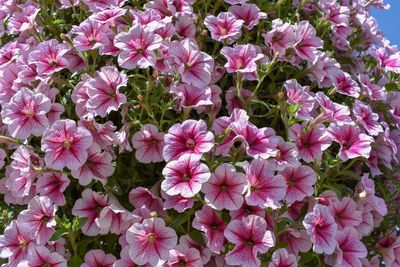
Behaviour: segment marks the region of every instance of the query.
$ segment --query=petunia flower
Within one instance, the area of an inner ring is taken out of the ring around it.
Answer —
[[[345,124],[341,126],[332,123],[327,130],[334,141],[340,144],[339,158],[343,161],[361,156],[361,157],[368,158],[370,154],[371,148],[371,143],[374,142],[374,138],[368,135],[361,133],[360,127],[353,125],[349,124]]]
[[[337,91],[338,92],[344,95],[350,96],[356,98],[358,98],[361,90],[360,88],[347,72],[346,72],[340,71],[342,72],[334,73],[333,80],[333,82]]]
[[[45,196],[35,196],[29,203],[27,209],[19,213],[18,217],[18,221],[20,225],[31,229],[38,243],[44,245],[48,242],[55,231],[54,227],[56,224],[55,218],[54,218],[57,208],[49,197]]]
[[[213,103],[211,100],[211,87],[198,88],[194,86],[187,84],[181,84],[172,88],[171,87],[171,92],[175,94],[180,100],[179,105],[185,109],[196,108],[196,109],[201,107],[213,105]]]
[[[210,32],[212,39],[218,41],[222,41],[226,44],[230,44],[241,37],[242,33],[241,29],[244,21],[236,18],[231,12],[220,12],[217,17],[212,15],[208,15],[205,19],[204,24]]]
[[[322,48],[324,42],[320,38],[316,37],[316,31],[314,27],[307,21],[302,20],[296,26],[296,43],[294,47],[297,54],[300,58],[311,62],[315,60],[317,49]]]
[[[204,164],[199,162],[200,157],[195,155],[182,155],[181,157],[168,163],[163,170],[162,173],[165,178],[161,184],[161,189],[165,191],[169,195],[173,196],[178,194],[182,196],[187,198],[195,196],[201,189],[202,185],[203,184],[208,181],[211,175],[208,167]]]
[[[21,88],[11,99],[9,103],[4,104],[2,107],[1,114],[3,123],[7,125],[7,129],[12,137],[23,140],[27,139],[30,135],[39,136],[43,134],[49,124],[46,114],[50,111],[51,103],[49,99],[44,95],[40,93],[36,93],[26,88]]]
[[[170,256],[170,258],[166,266],[171,267],[179,267],[183,265],[186,267],[199,267],[203,266],[199,252],[196,248],[187,246],[182,244],[180,244],[177,246],[169,252]]]
[[[102,124],[101,124],[97,122],[93,119],[90,119],[86,120],[82,120],[78,121],[78,126],[82,126],[89,130],[92,135],[93,139],[93,142],[98,144],[101,147],[106,150],[107,148],[112,146],[115,144],[115,140],[117,137],[115,131],[117,127],[114,125],[112,121],[108,121]]]
[[[289,166],[282,170],[277,173],[282,176],[286,179],[287,189],[286,194],[284,200],[288,203],[292,203],[303,200],[306,197],[313,195],[314,191],[313,185],[317,182],[317,177],[315,171],[311,168],[307,166],[297,166],[293,167]]]
[[[357,209],[357,205],[355,201],[349,197],[345,197],[338,201],[334,202],[329,205],[328,209],[330,213],[335,219],[338,229],[338,231],[341,231],[347,227],[357,227],[361,223],[362,219],[362,212]]]
[[[54,39],[49,40],[40,43],[35,50],[30,53],[29,58],[29,64],[35,64],[37,72],[40,75],[47,76],[51,76],[53,73],[58,72],[64,68],[68,67],[68,60],[64,56],[68,51],[70,49],[68,45],[62,43],[61,45],[58,41]]]
[[[297,263],[298,263],[295,255],[293,254],[288,253],[288,251],[284,248],[283,248],[276,250],[272,255],[271,259],[271,263],[267,266],[270,267],[297,267]]]
[[[190,84],[196,87],[201,88],[205,87],[209,85],[211,81],[211,76],[214,66],[214,61],[212,57],[204,52],[200,51],[199,47],[195,42],[187,38],[173,45],[172,43],[168,53],[171,63],[179,74],[181,75],[181,81],[184,83]]]
[[[222,218],[221,219],[214,210],[208,206],[204,205],[202,209],[195,212],[195,217],[192,224],[194,228],[201,231],[205,233],[206,238],[207,242],[207,246],[211,251],[215,253],[219,253],[224,250],[224,240],[225,242],[224,234],[225,224]]]
[[[286,248],[288,252],[289,253],[297,255],[301,252],[305,253],[309,251],[312,247],[312,243],[305,229],[301,229],[297,230],[290,227],[286,229],[284,233],[280,234],[278,240],[282,242],[288,243],[288,246]]]
[[[327,207],[317,203],[314,207],[312,212],[307,213],[303,221],[303,224],[307,231],[307,233],[310,237],[313,244],[313,252],[320,253],[331,254],[334,252],[337,245],[336,236],[337,230],[337,226],[334,219],[330,214]]]
[[[243,203],[242,207],[240,207],[240,209],[229,211],[229,214],[232,220],[239,219],[239,220],[250,215],[257,215],[263,217],[265,217],[266,216],[265,211],[266,210],[257,206],[251,206],[246,203]]]
[[[277,153],[275,157],[269,158],[268,160],[272,165],[275,170],[280,171],[290,166],[296,166],[300,165],[298,158],[298,151],[296,145],[292,142],[285,142],[283,138],[279,136],[277,136],[278,141],[276,149],[277,149]]]
[[[264,19],[268,16],[265,12],[261,12],[257,5],[255,4],[244,3],[240,5],[234,5],[229,7],[228,11],[232,13],[238,20],[242,20],[244,21],[243,26],[249,30],[251,30],[260,22],[258,21]]]
[[[266,160],[262,159],[254,159],[250,164],[247,162],[244,163],[244,168],[246,172],[246,176],[249,182],[249,186],[247,192],[245,196],[245,200],[248,205],[257,206],[264,208],[270,208],[277,209],[282,205],[278,202],[285,198],[286,190],[286,184],[283,176],[279,175],[274,175],[274,171],[271,166]]]
[[[235,248],[231,251],[227,253],[225,259],[227,264],[234,265],[238,265],[250,267],[257,267],[261,265],[260,259],[257,257],[259,253],[262,254],[267,252],[269,248],[273,247],[275,244],[275,238],[272,232],[267,230],[267,223],[262,217],[255,215],[250,215],[239,220],[232,220],[227,226],[224,232],[226,238],[235,245]]]
[[[200,255],[201,263],[202,261],[203,265],[208,263],[210,261],[211,257],[211,250],[207,247],[200,244],[195,241],[188,235],[182,235],[179,239],[179,244],[188,246],[190,248],[195,248],[199,251]]]
[[[118,58],[118,64],[123,68],[128,69],[143,68],[141,69],[147,68],[150,66],[154,66],[156,62],[155,50],[161,47],[162,39],[159,35],[154,33],[150,28],[144,27],[138,23],[135,23],[128,32],[122,32],[116,35],[114,39],[114,44],[120,51]]]
[[[96,267],[100,266],[105,267],[112,267],[115,261],[116,261],[116,257],[114,255],[110,254],[106,254],[103,250],[99,249],[94,249],[96,250],[91,250],[87,252],[84,258],[84,263],[80,266],[83,267]]]
[[[276,53],[277,53],[281,56],[285,56],[286,50],[295,46],[296,40],[296,30],[294,26],[286,22],[284,22],[280,19],[274,19],[272,22],[272,30],[268,32],[264,35],[265,41],[268,47],[272,49]]]
[[[140,208],[144,206],[150,210],[151,211],[155,211],[161,213],[163,209],[163,203],[161,198],[153,195],[154,194],[147,189],[148,188],[140,187],[136,187],[129,192],[128,198],[130,203],[136,208]]]
[[[44,173],[38,177],[36,181],[36,192],[41,196],[46,196],[50,198],[57,206],[62,206],[66,204],[64,193],[63,193],[69,185],[70,181],[66,175],[67,174],[49,173]]]
[[[112,111],[116,111],[119,109],[120,105],[126,103],[127,100],[125,95],[119,92],[120,88],[127,85],[128,78],[127,78],[126,74],[119,72],[117,68],[112,66],[101,67],[100,71],[97,71],[94,78],[88,80],[87,85],[87,94],[89,98],[86,105],[88,111],[92,112],[97,115],[104,117]]]
[[[381,132],[383,132],[383,128],[379,122],[379,116],[378,114],[373,112],[370,106],[358,100],[356,100],[354,104],[354,106],[352,110],[354,115],[356,119],[356,123],[357,123],[363,126],[363,128],[367,131],[369,135],[376,136]]]
[[[81,22],[79,26],[73,26],[71,32],[76,35],[73,40],[73,45],[76,50],[81,52],[96,49],[103,45],[107,45],[109,41],[107,35],[112,33],[107,24],[100,23],[90,18],[89,18]]]
[[[322,92],[317,92],[316,95],[315,99],[317,100],[319,104],[322,109],[323,117],[331,122],[335,122],[339,125],[346,123],[350,123],[351,121],[350,114],[350,110],[348,106],[339,104],[332,101]]]
[[[7,27],[8,31],[12,34],[17,34],[26,32],[35,27],[37,27],[37,23],[35,22],[38,12],[39,14],[40,8],[36,5],[32,3],[34,2],[27,2],[22,6],[19,8],[22,10],[14,12],[9,18],[7,23]]]
[[[192,208],[195,202],[193,198],[189,197],[187,198],[182,196],[178,194],[178,195],[171,196],[166,193],[162,190],[161,191],[160,189],[161,195],[165,200],[163,205],[164,209],[174,209],[180,213],[182,213],[186,210]]]
[[[367,95],[370,99],[375,100],[386,100],[386,96],[387,94],[385,88],[378,85],[372,83],[369,76],[364,74],[360,74],[358,77],[358,81],[360,82],[361,87],[361,91],[363,95]]]
[[[160,218],[150,218],[145,220],[141,223],[135,223],[127,230],[126,239],[129,244],[129,252],[130,256],[135,263],[141,265],[149,263],[153,266],[155,266],[161,262],[169,260],[169,250],[175,248],[177,241],[177,235],[173,229],[165,226],[164,220]]]
[[[310,92],[308,86],[302,86],[294,79],[290,80],[286,80],[283,85],[286,90],[286,95],[288,99],[288,103],[291,105],[300,105],[300,108],[296,112],[294,117],[307,120],[312,119],[311,113],[314,108],[315,102],[314,98]]]
[[[163,156],[166,161],[170,161],[178,158],[183,155],[196,155],[200,156],[205,153],[209,152],[214,146],[214,138],[213,134],[209,131],[207,131],[207,126],[205,121],[201,120],[197,121],[193,120],[185,120],[182,124],[178,123],[175,124],[169,129],[167,134],[165,134],[164,139],[165,145],[163,149]]]
[[[217,167],[215,171],[211,176],[208,182],[204,183],[202,187],[202,191],[205,195],[204,198],[207,204],[213,208],[219,210],[225,209],[230,210],[237,210],[242,206],[243,202],[243,195],[247,189],[248,183],[245,175],[236,171],[235,167],[232,164],[224,163]]]
[[[44,159],[46,163],[46,165],[53,169],[60,170],[65,167],[69,168],[71,170],[75,170],[82,166],[86,161],[88,156],[87,149],[92,145],[92,137],[89,131],[81,127],[77,127],[75,121],[68,119],[64,120],[60,120],[56,122],[48,129],[43,133],[41,148],[45,155]]]
[[[27,265],[20,264],[23,266],[36,267],[44,267],[42,266],[51,267],[67,267],[67,261],[63,256],[56,252],[53,252],[49,251],[49,249],[44,246],[30,246],[28,250],[28,252],[26,262]]]
[[[249,90],[242,88],[238,91],[234,85],[227,90],[225,94],[226,108],[230,114],[235,109],[243,109],[245,104],[244,102],[246,101],[248,102],[254,99],[255,99],[255,97],[250,90]],[[249,104],[248,107],[249,112],[251,112],[252,108],[252,104]]]

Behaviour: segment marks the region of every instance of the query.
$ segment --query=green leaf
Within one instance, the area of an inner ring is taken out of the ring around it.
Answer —
[[[67,234],[69,232],[65,229],[59,229],[55,231],[50,240],[51,241],[55,241],[59,239],[63,236]]]
[[[390,91],[394,91],[399,92],[400,90],[397,83],[389,83],[385,85],[386,90],[390,92]]]
[[[292,116],[301,108],[301,104],[296,104],[294,105],[289,105],[287,108],[290,115]]]
[[[194,230],[189,233],[189,235],[194,241],[203,246],[206,247],[206,246],[203,236],[200,231]]]
[[[68,267],[80,267],[80,266],[83,262],[83,260],[78,256],[76,255],[74,256],[70,259],[68,263]]]
[[[187,214],[182,214],[178,215],[174,221],[170,224],[170,227],[175,228],[181,225],[186,222],[188,218]]]

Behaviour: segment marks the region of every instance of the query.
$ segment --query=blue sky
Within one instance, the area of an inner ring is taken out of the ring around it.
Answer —
[[[400,47],[400,0],[386,0],[383,2],[390,4],[391,6],[389,10],[382,10],[374,9],[371,14],[378,20],[379,27],[384,33],[386,38],[390,40],[391,44],[396,44]]]

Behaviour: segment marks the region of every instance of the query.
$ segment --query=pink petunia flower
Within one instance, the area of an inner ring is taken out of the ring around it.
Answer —
[[[265,209],[261,208],[257,206],[251,206],[244,202],[241,208],[237,210],[233,210],[229,212],[229,214],[231,218],[231,220],[239,219],[239,220],[244,217],[246,217],[250,215],[257,215],[263,217],[265,217]]]
[[[72,210],[72,214],[81,218],[87,218],[86,222],[82,228],[82,232],[86,235],[90,236],[94,236],[98,234],[102,231],[95,222],[95,219],[99,217],[101,211],[107,204],[107,196],[102,195],[89,189],[85,189],[82,193],[82,198],[78,199],[75,203]]]
[[[38,74],[45,76],[50,76],[54,73],[59,71],[67,67],[69,63],[68,63],[67,59],[63,57],[70,49],[67,44],[60,44],[57,40],[53,39],[52,40],[41,42],[34,51],[31,52],[29,56],[29,64],[36,64],[36,69]]]
[[[306,162],[310,162],[314,160],[322,161],[322,155],[323,151],[327,149],[331,144],[331,138],[325,128],[322,124],[318,124],[304,132],[306,125],[305,121],[302,125],[296,123],[289,127],[289,135],[291,139],[295,142],[299,152],[299,156]]]
[[[170,257],[170,258],[166,266],[171,267],[179,267],[184,265],[186,267],[199,267],[203,266],[199,252],[196,248],[187,246],[182,244],[180,244],[173,249],[169,251]]]
[[[113,157],[109,152],[101,150],[100,146],[95,143],[93,143],[91,147],[87,150],[88,156],[87,160],[82,166],[75,170],[72,170],[71,173],[72,176],[78,179],[80,185],[88,185],[93,179],[99,181],[104,184],[107,182],[107,178],[111,176],[114,172],[115,168],[112,164]]]
[[[43,134],[49,124],[46,114],[50,111],[51,103],[49,99],[44,95],[40,93],[36,93],[26,88],[22,88],[11,98],[10,102],[3,105],[1,113],[2,119],[4,124],[8,125],[7,129],[10,133],[12,137],[23,140],[27,139],[30,135],[39,136]]]
[[[36,17],[40,10],[40,8],[33,2],[26,2],[23,6],[19,7],[21,8],[20,12],[18,11],[13,13],[10,17],[7,23],[7,27],[9,32],[12,34],[17,34],[21,33],[26,32],[35,27],[37,27],[37,23],[35,21]]]
[[[277,136],[278,141],[276,149],[277,149],[277,154],[274,158],[269,158],[268,160],[272,165],[275,170],[280,171],[284,169],[289,166],[296,166],[300,165],[298,158],[298,151],[296,145],[292,142],[285,142],[283,138],[279,136]]]
[[[119,72],[117,68],[113,66],[107,66],[101,68],[96,74],[94,78],[90,79],[87,83],[87,94],[89,98],[86,105],[88,111],[92,112],[97,115],[104,117],[112,111],[117,111],[122,104],[126,103],[127,100],[125,95],[119,92],[120,88],[127,85],[128,78],[127,78],[126,74]]]
[[[150,218],[145,220],[141,223],[135,223],[127,230],[126,239],[130,246],[129,253],[133,261],[137,264],[141,265],[149,263],[154,266],[170,259],[169,250],[174,248],[177,243],[177,235],[173,229],[165,226],[165,222],[160,218]]]
[[[351,227],[347,227],[341,231],[337,231],[336,239],[338,244],[334,254],[326,256],[325,261],[328,264],[334,267],[347,267],[362,266],[361,259],[365,258],[368,254],[367,250],[365,246],[359,239],[358,233],[356,229]]]
[[[361,156],[361,157],[368,158],[370,154],[371,148],[371,143],[374,142],[374,138],[368,135],[361,133],[360,127],[353,125],[349,124],[345,124],[341,126],[332,123],[327,130],[334,141],[340,144],[339,158],[343,161]]]
[[[153,195],[153,193],[146,188],[142,187],[136,187],[129,192],[128,199],[129,197],[129,202],[136,208],[140,208],[144,206],[150,210],[151,211],[155,211],[161,213],[163,209],[163,203],[161,198]]]
[[[249,101],[255,99],[255,97],[250,90],[249,90],[242,88],[238,92],[235,86],[232,86],[226,91],[225,96],[226,104],[226,108],[230,114],[235,108],[238,109],[243,109],[244,107],[244,101]],[[251,103],[248,107],[249,113],[250,111],[251,113],[252,107]]]
[[[310,237],[313,244],[313,248],[314,252],[319,253],[332,254],[335,250],[337,243],[336,239],[335,239],[337,231],[337,226],[332,216],[329,212],[327,207],[319,204],[314,206],[314,207],[312,212],[307,213],[303,221],[303,224],[307,231],[307,233]]]
[[[91,250],[87,252],[84,258],[84,263],[80,266],[83,267],[100,267],[98,266],[107,267],[112,267],[114,262],[117,260],[115,256],[111,254],[106,254],[103,250],[99,249],[95,249],[97,250]]]
[[[322,112],[325,120],[326,119],[330,121],[330,122],[334,122],[340,125],[344,123],[350,123],[351,121],[350,114],[350,110],[348,106],[339,104],[332,101],[322,92],[317,92],[315,98],[318,102],[321,108],[322,108]]]
[[[239,220],[234,220],[230,222],[224,232],[226,238],[235,245],[234,249],[226,254],[225,260],[227,264],[251,267],[257,267],[261,265],[260,259],[257,257],[258,253],[262,254],[267,252],[269,248],[273,247],[275,244],[275,238],[272,232],[267,230],[267,223],[262,217],[255,215],[250,215]]]
[[[253,4],[244,3],[240,5],[234,5],[230,7],[229,7],[228,11],[232,13],[238,20],[242,20],[244,21],[243,26],[249,30],[251,30],[260,22],[258,21],[264,19],[268,16],[265,12],[261,12],[257,5]]]
[[[315,60],[317,50],[323,46],[323,42],[320,38],[316,37],[316,31],[314,27],[307,21],[300,21],[296,27],[296,43],[294,48],[298,56],[302,59],[312,62]]]
[[[66,175],[67,174],[48,173],[44,173],[39,176],[36,182],[36,192],[41,196],[46,196],[50,198],[57,206],[62,206],[66,204],[65,197],[63,193],[69,185],[70,181]]]
[[[348,73],[341,71],[342,72],[334,73],[333,78],[333,82],[335,86],[335,89],[340,93],[344,95],[347,95],[356,98],[358,98],[361,90],[359,86],[357,84],[351,77]]]
[[[205,195],[204,198],[207,204],[213,208],[219,210],[225,209],[230,210],[237,210],[242,206],[243,202],[243,195],[247,189],[248,183],[245,175],[236,171],[235,167],[232,164],[224,163],[217,167],[215,171],[211,176],[208,182],[204,183],[202,187],[202,191]]]
[[[307,166],[297,166],[295,167],[289,166],[282,170],[277,173],[282,176],[286,179],[287,189],[286,194],[284,200],[288,203],[292,203],[303,200],[306,197],[312,196],[314,192],[313,185],[317,182],[317,177],[315,171],[311,168]]]
[[[195,108],[201,108],[201,107],[213,105],[213,103],[211,100],[211,87],[198,88],[194,86],[187,84],[181,84],[172,88],[171,87],[171,92],[175,94],[180,100],[179,106],[180,106],[186,109]]]
[[[114,39],[114,44],[120,51],[118,58],[118,64],[125,69],[146,68],[150,66],[154,66],[156,62],[155,50],[161,47],[162,39],[159,35],[154,33],[149,27],[144,27],[136,22],[128,32],[123,32],[116,35]]]
[[[362,212],[357,209],[357,205],[354,200],[348,197],[344,197],[339,201],[334,202],[329,205],[328,209],[330,213],[335,219],[338,229],[338,231],[341,231],[347,227],[357,227],[361,223],[362,219]]]
[[[108,121],[102,124],[100,124],[93,119],[90,119],[86,120],[82,120],[78,121],[78,126],[82,126],[89,130],[92,135],[93,139],[93,142],[98,144],[98,145],[104,149],[106,149],[109,147],[113,146],[115,144],[115,140],[117,137],[115,131],[117,127],[114,125],[112,121]]]
[[[64,120],[60,120],[54,123],[51,127],[44,132],[42,140],[41,148],[45,155],[44,159],[47,166],[57,170],[60,170],[65,167],[69,168],[71,170],[75,170],[82,166],[86,161],[88,156],[87,149],[92,145],[92,137],[89,131],[81,127],[77,127],[75,121],[68,119]]]
[[[295,117],[307,120],[312,119],[311,111],[313,111],[315,103],[314,97],[312,95],[309,91],[309,86],[302,86],[294,79],[288,80],[283,84],[286,90],[286,95],[288,98],[288,103],[291,105],[300,105],[300,108],[295,112]]]
[[[368,133],[369,134],[373,136],[377,136],[380,132],[383,132],[383,128],[379,122],[379,115],[376,113],[372,112],[372,110],[370,106],[358,100],[356,100],[354,104],[354,106],[352,110],[353,114],[356,118],[356,123],[357,123],[363,126],[364,128]]]
[[[224,66],[228,73],[237,73],[242,75],[244,79],[249,80],[257,80],[257,61],[265,57],[264,56],[259,48],[255,46],[250,44],[244,45],[237,45],[233,48],[225,46],[221,49],[220,53],[227,59],[227,63]]]
[[[217,17],[210,15],[205,18],[204,25],[207,27],[211,34],[212,39],[218,41],[222,41],[226,44],[230,44],[241,37],[242,33],[241,29],[244,21],[236,18],[231,12],[220,12]]]
[[[207,131],[207,126],[205,121],[201,120],[197,121],[193,120],[185,120],[182,124],[178,123],[175,124],[169,129],[167,134],[165,134],[164,139],[165,145],[163,149],[163,156],[166,161],[168,161],[176,159],[183,155],[201,155],[210,151],[214,146],[214,138],[213,134],[209,131]]]
[[[26,265],[21,264],[22,266],[37,267],[44,267],[42,266],[51,267],[67,267],[67,262],[65,258],[63,256],[56,252],[50,252],[49,249],[43,246],[30,246],[28,250]]]
[[[222,218],[221,219],[214,210],[208,206],[204,205],[202,209],[195,212],[195,217],[192,224],[194,228],[199,230],[205,233],[206,238],[207,242],[207,246],[211,251],[215,253],[219,253],[224,250],[224,243],[225,239],[223,233],[225,228],[225,224]]]
[[[278,240],[282,242],[288,243],[287,249],[288,253],[298,255],[300,251],[301,252],[305,253],[309,251],[312,247],[312,243],[309,238],[307,234],[305,229],[296,230],[292,228],[287,228],[285,232],[279,235],[279,239]]]
[[[249,186],[245,198],[246,203],[253,206],[258,206],[262,208],[270,208],[277,209],[282,205],[278,202],[285,198],[286,190],[286,184],[283,176],[279,175],[274,175],[274,171],[271,166],[266,160],[262,159],[254,159],[250,164],[247,162],[244,163],[244,168],[246,172],[246,176],[249,182]]]
[[[371,82],[370,77],[367,75],[360,74],[358,77],[358,81],[360,82],[361,87],[361,91],[363,95],[367,95],[370,99],[375,100],[385,100],[386,98],[386,92],[385,88]]]
[[[288,252],[286,249],[282,248],[277,250],[272,254],[271,261],[271,263],[267,266],[270,267],[297,267],[297,260],[295,255],[293,254],[288,253]]]
[[[89,18],[82,22],[81,22],[79,26],[73,26],[71,32],[77,36],[73,40],[73,44],[77,51],[81,52],[96,49],[102,46],[107,45],[109,41],[107,35],[111,33],[111,31],[108,26],[109,25],[99,23],[93,19]]]
[[[268,32],[264,35],[265,41],[268,47],[272,49],[276,53],[278,53],[281,57],[285,55],[287,49],[294,47],[296,40],[296,32],[294,26],[286,22],[285,23],[280,19],[274,19],[272,22],[272,30]]]
[[[161,189],[165,191],[169,195],[173,196],[178,194],[182,196],[187,198],[195,196],[200,190],[203,184],[208,181],[211,175],[208,167],[204,164],[199,162],[200,157],[195,155],[182,155],[181,157],[168,163],[163,170],[162,173],[165,178],[161,184]]]
[[[186,210],[192,208],[195,202],[193,198],[187,198],[180,195],[177,195],[171,196],[167,194],[162,190],[160,190],[161,194],[161,195],[165,200],[163,205],[165,209],[174,209],[180,213],[182,213]]]
[[[17,266],[19,262],[27,258],[28,248],[36,243],[31,229],[21,224],[16,220],[12,220],[9,224],[5,229],[2,236],[0,234],[0,258],[8,258],[8,266]]]
[[[82,117],[87,116],[89,113],[86,104],[89,99],[88,90],[88,83],[87,83],[91,78],[90,76],[85,73],[81,75],[81,80],[75,87],[72,92],[71,97],[72,102],[75,104],[75,112],[77,116]]]
[[[42,245],[46,244],[47,240],[48,242],[55,231],[53,227],[57,224],[54,218],[57,208],[49,197],[45,196],[35,196],[29,203],[27,209],[19,213],[18,218],[18,222],[23,226],[28,228],[32,230],[37,242]]]
[[[200,244],[195,241],[188,235],[182,235],[179,240],[179,244],[185,245],[189,247],[190,248],[195,248],[199,251],[201,260],[203,264],[207,264],[210,260],[211,256],[211,252],[209,248]]]
[[[180,42],[171,46],[168,52],[171,62],[175,68],[177,72],[181,75],[181,81],[185,83],[190,84],[196,87],[201,88],[205,87],[209,85],[211,81],[211,75],[213,71],[214,66],[214,62],[213,58],[209,55],[201,51],[198,46],[195,42],[191,40],[186,38]]]

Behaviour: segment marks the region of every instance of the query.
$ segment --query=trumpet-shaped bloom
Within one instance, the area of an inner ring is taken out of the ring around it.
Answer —
[[[170,258],[168,263],[168,267],[178,267],[182,266],[189,267],[199,267],[203,266],[200,255],[199,251],[195,248],[193,247],[189,247],[186,245],[180,244],[175,248],[171,250],[170,251]]]
[[[121,67],[128,69],[143,68],[147,68],[156,64],[156,59],[155,50],[161,47],[162,39],[159,35],[154,33],[154,31],[147,27],[143,27],[140,23],[135,23],[132,27],[128,32],[123,32],[116,35],[114,40],[114,44],[120,51],[118,58],[118,62]]]
[[[245,3],[244,4],[231,6],[228,11],[232,13],[238,20],[242,20],[244,21],[243,26],[249,30],[253,29],[259,22],[259,20],[265,19],[268,15],[264,12],[261,12],[257,5],[253,4]]]
[[[319,253],[331,254],[334,252],[337,245],[336,236],[337,230],[337,226],[334,219],[330,214],[327,207],[317,203],[314,207],[312,212],[307,213],[303,221],[303,224],[307,231],[307,233],[310,237],[313,244],[313,248],[314,252]]]
[[[44,246],[32,246],[28,248],[27,261],[27,265],[23,265],[21,266],[37,267],[41,267],[45,266],[48,267],[67,267],[67,262],[65,258],[63,256],[56,252],[50,252],[49,249]]]
[[[294,47],[297,54],[300,58],[308,61],[313,62],[316,56],[317,50],[320,48],[322,48],[323,42],[320,38],[316,37],[316,31],[314,27],[307,21],[301,21],[297,24],[296,31],[296,43]]]
[[[141,265],[148,263],[155,266],[161,262],[169,260],[169,250],[175,248],[177,241],[177,235],[173,229],[165,226],[165,222],[160,218],[150,218],[145,220],[141,223],[135,223],[127,230],[126,237],[130,247],[129,252],[130,256],[135,263]]]
[[[295,116],[302,119],[312,119],[311,113],[314,108],[315,102],[314,98],[309,91],[309,86],[302,86],[294,79],[285,81],[284,86],[286,90],[286,94],[288,98],[288,103],[292,105],[300,105],[300,108],[296,111]]]
[[[3,104],[1,114],[3,122],[8,126],[8,130],[12,137],[23,140],[27,139],[31,135],[39,136],[43,134],[49,123],[46,114],[50,111],[51,103],[49,99],[44,95],[40,93],[36,93],[26,88],[21,88],[11,99],[9,103]]]
[[[279,175],[274,175],[274,171],[271,165],[266,160],[262,159],[255,159],[249,164],[244,164],[244,168],[246,172],[246,176],[249,182],[249,186],[245,197],[246,203],[253,206],[258,206],[262,208],[266,208],[269,207],[275,209],[280,207],[280,201],[285,197],[286,191],[286,184],[283,176]]]
[[[107,267],[112,267],[115,261],[116,261],[116,257],[114,255],[110,254],[106,254],[103,250],[99,249],[95,249],[97,250],[91,250],[87,252],[84,258],[84,263],[80,266],[83,267],[100,267],[98,266]]]
[[[84,21],[78,26],[73,26],[71,32],[77,35],[73,40],[73,44],[77,51],[81,52],[96,49],[103,45],[107,45],[109,40],[106,36],[112,33],[107,24],[100,23],[90,18]]]
[[[196,155],[200,156],[204,153],[208,152],[213,148],[214,144],[214,138],[213,134],[209,131],[207,131],[207,126],[205,121],[201,120],[197,121],[193,120],[185,120],[182,124],[178,123],[173,125],[164,136],[165,145],[163,149],[163,155],[165,160],[168,161],[176,159],[183,155]]]
[[[277,146],[277,155],[273,158],[268,159],[271,164],[275,167],[273,168],[279,171],[284,169],[289,166],[296,166],[300,165],[299,161],[298,160],[298,151],[296,145],[292,142],[285,142],[283,138],[281,137],[277,137],[278,141]]]
[[[350,113],[350,109],[347,106],[336,103],[330,100],[328,96],[327,96],[322,92],[317,92],[316,95],[316,99],[321,107],[322,109],[323,114],[324,118],[332,122],[339,124],[347,123],[351,122],[351,118],[349,117]]]
[[[195,196],[201,189],[202,185],[203,184],[208,181],[211,175],[208,167],[204,164],[199,162],[201,157],[194,155],[182,155],[179,159],[169,162],[164,168],[162,173],[165,178],[161,184],[161,189],[165,191],[167,194],[172,196],[177,195],[187,198]]]
[[[356,122],[364,127],[364,128],[370,135],[375,136],[379,134],[381,132],[383,132],[383,128],[379,122],[379,115],[376,113],[372,112],[372,110],[370,106],[358,100],[356,100],[353,109],[353,113],[356,118]]]
[[[220,12],[217,17],[210,15],[205,18],[204,25],[207,27],[211,34],[212,39],[219,41],[224,41],[228,44],[232,43],[236,40],[240,38],[242,33],[241,30],[244,21],[236,18],[231,12]]]
[[[135,156],[138,161],[144,163],[159,162],[163,161],[163,157],[162,153],[164,145],[164,134],[159,132],[157,127],[151,124],[146,124],[137,132],[132,136],[132,146],[136,149]]]
[[[69,185],[70,181],[66,174],[48,173],[44,173],[40,176],[39,176],[36,182],[36,192],[41,196],[46,196],[50,198],[57,206],[62,206],[66,204],[65,197],[63,193]]]
[[[41,148],[45,155],[44,159],[47,166],[57,170],[60,170],[65,167],[69,168],[71,170],[75,170],[82,166],[86,161],[88,156],[87,149],[92,145],[92,137],[89,131],[81,127],[77,127],[75,121],[68,119],[64,120],[59,120],[52,125],[50,129],[47,129],[43,135]]]
[[[333,82],[335,86],[335,88],[339,93],[353,97],[358,98],[361,90],[359,86],[357,84],[351,77],[348,73],[341,71],[342,72],[335,73],[333,78]]]
[[[194,86],[187,84],[182,84],[172,88],[171,91],[178,97],[180,101],[179,105],[185,108],[198,108],[206,106],[211,106],[214,104],[211,100],[211,96],[212,92],[210,87],[198,88]]]
[[[96,74],[96,76],[88,81],[87,86],[87,93],[89,98],[86,105],[88,111],[92,112],[97,115],[104,117],[112,111],[115,111],[119,109],[120,105],[126,103],[127,100],[125,95],[119,92],[119,88],[127,85],[128,77],[123,73],[119,72],[117,68],[113,66],[107,66],[101,68]]]
[[[235,245],[235,248],[231,251],[227,253],[225,259],[227,264],[251,267],[258,267],[261,263],[257,256],[260,253],[266,253],[269,249],[275,245],[275,239],[273,233],[267,230],[267,223],[262,217],[255,215],[250,215],[239,220],[234,220],[230,222],[224,232],[226,238]]]
[[[237,210],[242,206],[243,202],[243,195],[247,189],[248,183],[245,175],[236,171],[235,167],[232,164],[224,163],[217,167],[215,171],[211,176],[208,182],[204,183],[202,187],[202,192],[205,193],[204,200],[213,208],[219,210],[225,209],[230,210]]]
[[[340,231],[347,227],[357,227],[362,221],[362,212],[357,209],[357,205],[355,201],[348,197],[344,197],[342,200],[333,202],[328,208],[330,213],[335,219],[335,221]]]
[[[300,201],[307,197],[311,196],[314,192],[313,185],[317,182],[317,177],[315,171],[311,168],[307,166],[298,166],[294,167],[288,166],[283,170],[278,173],[283,176],[286,181],[287,187],[287,191],[284,200],[289,203],[293,203],[297,201]]]
[[[276,19],[272,21],[272,30],[268,32],[264,35],[265,42],[273,51],[281,56],[285,55],[287,49],[294,47],[296,40],[296,30],[294,26],[288,23],[284,22],[280,19]]]
[[[223,233],[225,228],[225,224],[222,218],[219,217],[213,209],[208,206],[203,206],[202,209],[195,212],[195,217],[192,224],[194,228],[204,232],[207,240],[207,246],[211,251],[215,253],[219,253],[224,250],[224,243],[225,239]]]
[[[272,255],[271,259],[271,263],[267,266],[270,267],[297,267],[297,260],[295,255],[293,254],[289,254],[287,250],[283,248],[276,250]]]

